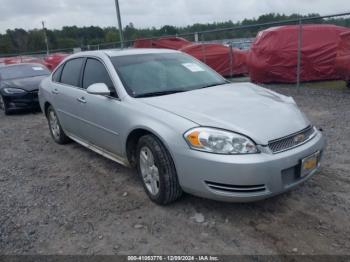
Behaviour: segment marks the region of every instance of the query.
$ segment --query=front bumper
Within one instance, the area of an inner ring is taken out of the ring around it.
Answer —
[[[247,155],[221,155],[202,152],[189,149],[185,151],[173,153],[180,184],[185,192],[202,197],[216,200],[232,202],[245,202],[261,200],[284,192],[298,185],[307,180],[314,174],[317,169],[313,171],[305,177],[300,177],[301,163],[302,159],[318,151],[322,153],[325,146],[325,139],[320,131],[317,131],[316,136],[306,143],[295,148],[277,154],[267,153],[263,153]]]
[[[32,109],[38,109],[40,108],[38,98],[38,92],[36,89],[35,91],[27,92],[19,94],[3,94],[4,102],[5,102],[7,106],[9,111],[21,110]]]

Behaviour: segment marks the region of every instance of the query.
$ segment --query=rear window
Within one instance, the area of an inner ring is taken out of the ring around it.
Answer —
[[[68,85],[75,86],[79,87],[80,74],[82,66],[83,63],[85,58],[75,58],[77,59],[73,59],[66,62],[63,69],[60,82]]]
[[[0,69],[0,73],[1,79],[5,80],[16,79],[33,77],[38,76],[42,76],[49,75],[50,71],[45,67],[41,65],[32,64],[30,65],[20,65],[5,67],[1,67]]]

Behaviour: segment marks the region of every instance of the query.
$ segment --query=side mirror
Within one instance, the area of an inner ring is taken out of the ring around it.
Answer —
[[[97,95],[110,95],[111,93],[109,89],[105,83],[96,83],[91,85],[87,88],[87,92],[90,94]]]

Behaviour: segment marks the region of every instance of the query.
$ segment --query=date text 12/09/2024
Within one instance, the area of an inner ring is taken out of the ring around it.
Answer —
[[[129,261],[219,261],[219,258],[216,256],[203,255],[193,256],[178,256],[180,255],[174,256],[168,256],[170,255],[164,256],[158,256],[154,255],[156,256],[128,256],[127,259]]]

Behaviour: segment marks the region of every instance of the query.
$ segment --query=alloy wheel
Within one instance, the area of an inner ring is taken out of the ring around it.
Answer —
[[[58,121],[56,114],[53,110],[50,110],[49,113],[49,119],[51,131],[52,133],[55,138],[59,139],[60,135],[60,129]]]
[[[152,152],[147,146],[141,148],[140,153],[140,168],[143,180],[148,191],[153,195],[157,195],[159,191],[160,187],[159,171],[154,161],[154,157]]]

